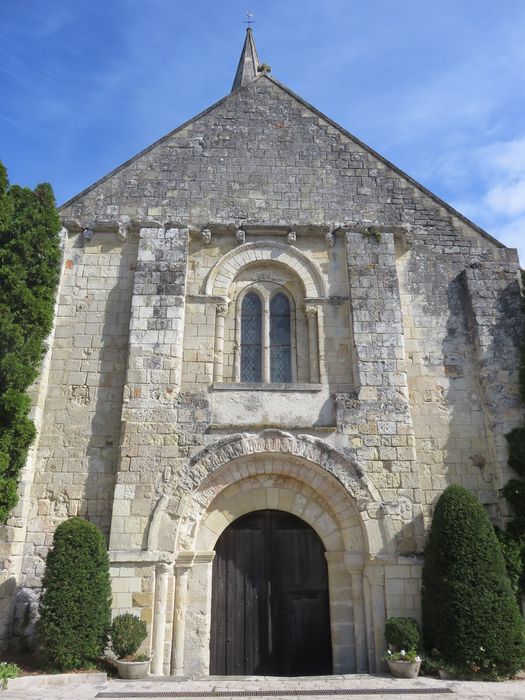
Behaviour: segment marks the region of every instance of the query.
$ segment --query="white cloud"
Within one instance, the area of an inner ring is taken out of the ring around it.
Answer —
[[[439,166],[442,176],[444,170],[460,176],[453,180],[455,185],[459,185],[462,178],[465,183],[465,189],[469,187],[469,180],[472,184],[470,191],[461,192],[453,206],[484,228],[491,234],[507,246],[518,250],[522,264],[525,265],[525,136],[505,141],[498,141],[484,147],[471,149],[466,148],[457,150],[443,157]]]
[[[525,173],[525,137],[520,139],[514,139],[510,141],[499,141],[485,147],[479,149],[478,153],[481,161],[486,161],[487,164],[504,172],[510,175],[515,174],[521,175]]]
[[[495,186],[488,191],[486,195],[485,200],[491,209],[498,213],[506,215],[516,215],[525,212],[525,178],[516,182],[511,182]]]
[[[517,248],[522,266],[525,266],[525,216],[522,216],[501,227],[500,229],[495,231],[495,236],[508,247]]]

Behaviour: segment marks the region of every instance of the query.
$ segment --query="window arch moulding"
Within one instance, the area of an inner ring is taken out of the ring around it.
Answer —
[[[228,297],[230,288],[235,278],[242,268],[250,264],[268,262],[285,266],[291,269],[303,282],[305,289],[305,297],[314,300],[326,299],[327,293],[325,281],[316,265],[303,253],[294,246],[272,241],[256,241],[237,246],[221,257],[210,271],[206,285],[205,292],[206,296],[219,296]]]
[[[322,346],[322,302],[326,297],[326,284],[320,272],[313,262],[295,247],[272,241],[258,241],[239,246],[226,253],[216,264],[208,276],[205,291],[208,297],[225,299],[225,304],[218,304],[218,318],[221,335],[218,343],[220,352],[215,352],[214,389],[230,389],[296,391],[301,390],[318,391],[324,379],[324,350]],[[257,381],[255,373],[245,374],[242,365],[242,305],[247,294],[257,293],[263,302],[263,310],[261,328],[262,336],[261,381]],[[294,277],[301,288],[300,294],[292,294],[288,289],[258,275],[239,292],[235,288],[239,280],[250,269],[269,269],[271,265],[276,270],[281,269]],[[224,341],[228,335],[228,322],[232,327],[235,337],[233,368],[229,369],[229,379],[225,377],[223,363],[228,357],[227,349],[223,353]],[[281,306],[289,305],[289,312],[279,315],[277,308],[273,310],[273,333],[270,309],[271,299],[275,298],[282,293]],[[307,358],[297,356],[297,348],[308,346]],[[224,329],[224,308],[229,318]],[[301,343],[302,323],[306,334]]]

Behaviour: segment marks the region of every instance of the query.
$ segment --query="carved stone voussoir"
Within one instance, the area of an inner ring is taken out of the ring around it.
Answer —
[[[188,480],[187,488],[194,484],[192,478],[199,472],[204,478],[223,465],[232,460],[255,454],[274,453],[284,453],[301,458],[315,464],[335,476],[355,498],[359,509],[363,509],[377,498],[370,492],[370,485],[361,467],[352,460],[338,451],[323,440],[306,434],[300,434],[296,437],[289,433],[275,429],[270,429],[255,433],[236,434],[219,440],[203,449],[189,461],[190,475],[181,478],[181,486]]]

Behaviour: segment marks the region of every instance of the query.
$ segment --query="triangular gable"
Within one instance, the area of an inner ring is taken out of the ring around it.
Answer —
[[[148,153],[223,105],[240,93],[248,89],[258,81],[267,80],[312,113],[371,156],[376,159],[413,187],[486,239],[497,246],[502,248],[507,247],[458,211],[367,145],[283,84],[268,74],[261,74],[259,77],[233,91],[206,109],[168,133],[126,161],[61,205],[59,209],[64,210],[93,190]]]

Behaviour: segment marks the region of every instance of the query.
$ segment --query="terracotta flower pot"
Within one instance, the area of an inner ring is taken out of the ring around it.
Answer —
[[[116,658],[115,663],[117,667],[119,675],[122,679],[126,679],[133,680],[145,677],[149,671],[151,659],[144,661],[124,661]]]
[[[421,660],[417,661],[391,660],[387,659],[387,663],[392,676],[400,678],[414,678],[418,676],[421,664]]]

